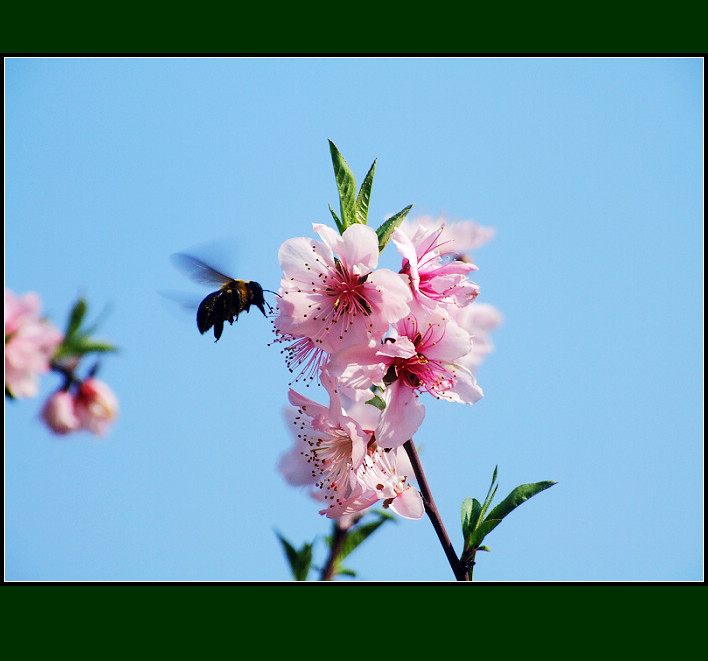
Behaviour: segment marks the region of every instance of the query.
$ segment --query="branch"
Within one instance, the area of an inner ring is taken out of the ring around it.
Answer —
[[[457,581],[468,581],[469,579],[465,566],[461,562],[453,548],[434,502],[433,497],[424,474],[423,469],[412,439],[408,439],[404,446],[412,465],[423,499],[426,512],[437,534],[452,570]]]

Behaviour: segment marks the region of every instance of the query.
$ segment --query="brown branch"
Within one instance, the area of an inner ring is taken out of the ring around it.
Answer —
[[[331,544],[328,558],[320,573],[320,581],[333,581],[338,557],[348,533],[349,525],[345,528],[341,527],[339,519],[335,519],[333,523],[333,528]]]
[[[408,439],[404,446],[412,465],[423,499],[425,510],[436,532],[455,577],[456,581],[468,581],[469,579],[466,569],[458,557],[450,541],[441,518],[437,509],[431,492],[424,474],[423,469],[412,439]]]

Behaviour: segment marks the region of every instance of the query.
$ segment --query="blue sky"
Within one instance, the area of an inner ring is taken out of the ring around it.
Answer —
[[[496,228],[496,237],[475,254],[481,299],[500,308],[505,322],[492,336],[496,347],[477,374],[486,397],[472,407],[431,401],[417,439],[430,485],[453,542],[460,549],[459,508],[464,497],[484,498],[494,466],[499,466],[500,498],[518,484],[553,479],[559,483],[514,511],[486,540],[493,551],[478,558],[478,581],[697,581],[703,579],[703,61],[696,58],[483,58],[32,59],[5,60],[5,286],[18,293],[37,291],[50,318],[60,327],[79,293],[88,298],[90,319],[109,308],[98,334],[121,346],[120,354],[103,359],[100,375],[120,396],[121,416],[108,437],[52,437],[36,419],[42,400],[60,385],[57,376],[46,376],[39,399],[5,403],[5,579],[13,581],[284,581],[291,576],[273,531],[278,530],[297,545],[330,532],[312,500],[283,482],[274,465],[291,443],[282,415],[290,375],[261,313],[245,315],[215,345],[162,291],[184,291],[199,299],[208,292],[183,278],[169,263],[170,254],[206,244],[230,274],[279,288],[278,246],[289,237],[310,235],[312,222],[330,223],[328,205],[339,206],[327,141],[335,141],[360,182],[374,159],[378,159],[370,212],[370,225],[414,202],[410,217],[439,214]],[[426,519],[389,524],[350,557],[347,564],[369,581],[448,581],[452,577],[431,525]]]

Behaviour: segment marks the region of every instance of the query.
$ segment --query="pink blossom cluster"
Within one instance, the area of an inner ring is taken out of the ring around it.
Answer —
[[[76,389],[61,389],[49,397],[41,412],[40,417],[53,432],[61,435],[81,430],[85,430],[97,435],[105,434],[110,424],[116,417],[118,410],[118,401],[115,395],[108,385],[92,376],[79,383]]]
[[[32,291],[20,296],[15,295],[11,290],[5,289],[4,309],[5,315],[5,390],[12,398],[34,398],[39,392],[39,375],[49,372],[51,359],[65,336],[49,322],[40,316],[41,304],[39,296]]]
[[[118,412],[118,402],[116,396],[106,384],[92,376],[81,381],[76,378],[74,372],[79,362],[79,357],[55,361],[55,355],[64,340],[64,335],[48,321],[40,316],[41,303],[38,295],[32,291],[19,297],[6,288],[5,293],[5,391],[8,396],[16,399],[36,397],[39,391],[39,376],[53,370],[63,375],[65,383],[62,388],[50,396],[41,409],[40,418],[54,433],[63,434],[84,429],[95,434],[103,434]]]
[[[314,494],[326,503],[320,513],[333,518],[360,512],[379,501],[404,518],[420,519],[424,512],[421,496],[408,482],[411,469],[403,446],[419,429],[426,413],[420,395],[471,405],[483,396],[473,372],[492,347],[487,335],[501,320],[494,307],[475,303],[480,288],[468,278],[476,269],[466,255],[490,236],[490,231],[470,221],[451,227],[438,219],[400,225],[390,237],[402,258],[399,272],[378,267],[379,243],[376,232],[366,225],[352,224],[341,235],[321,223],[312,226],[319,239],[295,238],[287,240],[278,251],[282,274],[275,328],[296,379],[319,380],[329,397],[328,405],[320,404],[290,389],[288,418],[296,444],[282,458],[279,468],[291,484],[311,487]]]

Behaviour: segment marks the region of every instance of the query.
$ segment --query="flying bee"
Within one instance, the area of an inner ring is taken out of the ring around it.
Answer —
[[[235,279],[222,273],[200,260],[188,254],[179,253],[172,256],[172,261],[175,266],[194,281],[204,284],[220,285],[219,289],[206,296],[198,306],[196,319],[198,329],[202,335],[213,327],[215,342],[221,337],[225,320],[231,324],[238,319],[239,314],[244,311],[249,312],[251,305],[255,306],[267,317],[265,306],[272,312],[271,306],[264,300],[263,292],[267,291],[258,282]]]

